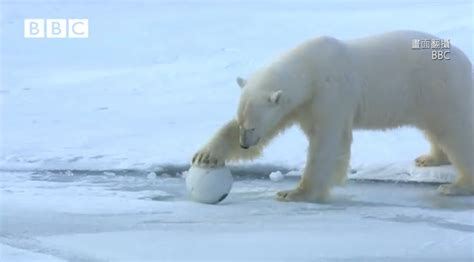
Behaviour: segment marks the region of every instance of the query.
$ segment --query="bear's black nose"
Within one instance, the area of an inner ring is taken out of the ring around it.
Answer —
[[[247,146],[240,144],[240,147],[244,149],[248,149],[250,147],[248,146]]]

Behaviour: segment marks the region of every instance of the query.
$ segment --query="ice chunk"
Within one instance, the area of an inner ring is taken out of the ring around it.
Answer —
[[[269,175],[270,180],[276,182],[280,181],[284,179],[284,175],[279,171],[274,171],[276,172],[271,172]]]

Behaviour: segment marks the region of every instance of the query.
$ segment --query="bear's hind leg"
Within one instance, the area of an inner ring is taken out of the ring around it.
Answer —
[[[454,183],[441,185],[438,189],[438,192],[444,195],[474,195],[474,177],[473,173],[472,164],[470,164],[472,168],[469,168],[469,164],[466,165],[462,162],[465,160],[458,160],[459,156],[453,156],[453,164],[459,172],[458,177]]]
[[[460,173],[458,177],[454,183],[450,184],[446,184],[439,186],[438,191],[440,193],[444,195],[453,195],[451,196],[460,195],[474,195],[474,179],[473,175],[466,173],[462,171],[460,171]]]
[[[441,140],[440,143],[444,150],[448,155],[450,160],[458,173],[458,177],[454,183],[450,184],[441,185],[438,190],[441,194],[448,195],[474,195],[474,163],[473,159],[474,143],[472,135],[468,133],[472,131],[466,129],[464,134],[453,135],[445,139],[446,141]]]
[[[427,132],[425,132],[425,135],[429,141],[431,145],[431,150],[429,154],[423,155],[415,159],[415,162],[416,166],[421,167],[438,166],[445,165],[449,165],[450,163],[448,157],[443,151],[435,138]]]

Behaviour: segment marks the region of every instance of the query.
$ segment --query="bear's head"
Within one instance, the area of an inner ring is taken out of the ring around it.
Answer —
[[[282,101],[283,91],[279,90],[276,85],[274,85],[264,77],[253,77],[247,81],[239,77],[236,81],[242,90],[237,115],[237,121],[239,125],[239,138],[240,146],[245,149],[256,145],[266,136],[268,132],[276,127],[282,118],[283,112],[283,105]]]

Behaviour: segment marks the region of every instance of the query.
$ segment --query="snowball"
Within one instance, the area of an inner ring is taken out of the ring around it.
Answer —
[[[280,181],[284,179],[284,175],[279,171],[274,171],[276,172],[271,172],[269,175],[270,180],[276,182]]]
[[[233,181],[232,175],[230,171],[227,167],[210,168],[206,168],[195,166],[191,166],[186,176],[186,188],[192,200],[203,203],[210,204],[216,204],[225,199],[229,193],[231,189]]]

